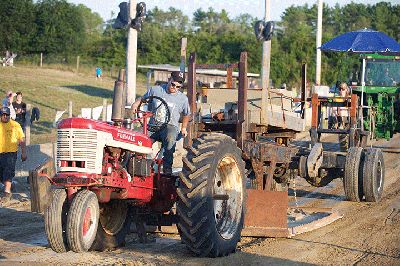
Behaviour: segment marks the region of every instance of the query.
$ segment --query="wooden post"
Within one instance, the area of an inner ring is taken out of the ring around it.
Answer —
[[[318,111],[319,107],[319,103],[318,94],[314,93],[312,96],[312,114],[311,127],[317,129],[319,125],[318,124],[318,116],[319,112]]]
[[[30,136],[31,118],[31,111],[32,107],[31,104],[27,104],[27,107],[25,115],[25,137],[26,145],[30,145]]]
[[[40,67],[44,66],[43,65],[43,53],[40,53]]]
[[[76,69],[76,73],[79,73],[79,68],[80,60],[80,56],[77,56]]]
[[[248,87],[247,70],[248,66],[247,65],[247,52],[242,52],[240,56],[239,71],[239,75],[238,98],[238,116],[237,123],[236,138],[237,144],[240,149],[243,149],[244,140],[247,138],[246,133],[248,129],[247,124],[248,126],[247,115],[247,93]]]
[[[107,100],[105,99],[103,99],[103,103],[102,116],[102,121],[107,121]]]
[[[68,117],[71,118],[72,118],[73,114],[72,108],[73,110],[73,105],[72,101],[69,101],[68,104]]]
[[[227,69],[227,88],[232,88],[230,89],[234,88],[233,83],[233,69],[230,65]]]
[[[192,139],[196,137],[195,126],[196,121],[197,117],[196,90],[196,55],[195,53],[191,53],[189,58],[188,73],[188,80],[187,84],[188,86],[187,95],[189,102],[190,107],[192,114],[192,120],[193,121],[189,122],[188,135],[184,140],[184,147],[188,147],[192,145]]]

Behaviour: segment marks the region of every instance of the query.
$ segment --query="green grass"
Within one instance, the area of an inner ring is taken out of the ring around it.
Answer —
[[[54,142],[56,139],[56,129],[52,127],[57,110],[66,110],[68,114],[68,102],[73,101],[73,115],[79,115],[81,108],[101,106],[105,98],[108,103],[112,103],[113,90],[115,80],[108,77],[98,80],[93,76],[85,73],[79,74],[69,71],[47,68],[42,68],[31,66],[16,66],[15,68],[5,67],[0,67],[0,95],[3,99],[7,90],[20,91],[23,93],[23,100],[24,102],[40,109],[40,120],[32,125],[31,130],[31,144]],[[145,90],[145,78],[142,74],[137,76],[137,94],[142,95]],[[67,114],[64,114],[63,118],[67,118]]]

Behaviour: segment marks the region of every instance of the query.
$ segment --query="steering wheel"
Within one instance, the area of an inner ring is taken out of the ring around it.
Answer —
[[[166,127],[169,122],[171,118],[170,109],[169,111],[168,105],[165,100],[157,96],[151,96],[145,99],[142,99],[138,107],[138,110],[145,109],[145,111],[138,111],[138,115],[140,113],[146,114],[144,113],[151,113],[151,115],[147,125],[147,129],[152,132],[157,132]],[[139,121],[143,127],[144,126],[141,118]]]

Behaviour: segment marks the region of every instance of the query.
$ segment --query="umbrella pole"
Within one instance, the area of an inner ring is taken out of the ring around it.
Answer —
[[[362,62],[362,66],[361,83],[361,128],[363,131],[364,125],[363,117],[364,101],[364,94],[365,80],[365,76],[366,62],[365,57],[363,57]]]

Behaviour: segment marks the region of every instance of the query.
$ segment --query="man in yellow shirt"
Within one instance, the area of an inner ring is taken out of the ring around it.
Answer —
[[[24,161],[27,159],[25,139],[24,134],[21,127],[18,122],[16,122],[10,119],[10,109],[7,107],[2,107],[0,110],[1,119],[0,128],[0,177],[2,182],[5,186],[3,196],[1,197],[0,204],[2,205],[10,201],[11,197],[11,188],[12,180],[15,175],[15,166],[17,158],[18,146],[19,144],[21,147],[21,160]]]

